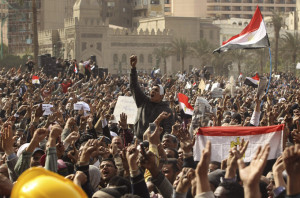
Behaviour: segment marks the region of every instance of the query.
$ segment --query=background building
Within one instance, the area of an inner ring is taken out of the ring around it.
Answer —
[[[248,19],[252,18],[252,17],[257,5],[259,6],[264,16],[271,16],[273,11],[278,12],[287,13],[296,10],[296,0],[183,0],[164,0],[168,2],[164,8],[167,10],[166,15],[177,16],[202,17],[206,17],[222,19],[237,18],[244,18]]]

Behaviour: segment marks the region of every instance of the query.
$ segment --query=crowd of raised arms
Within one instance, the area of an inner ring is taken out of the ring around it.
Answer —
[[[91,68],[72,60],[57,76],[47,76],[40,70],[34,71],[33,67],[5,70],[0,71],[0,122],[1,128],[0,157],[0,197],[43,197],[47,198],[90,197],[108,198],[113,197],[146,197],[183,198],[187,197],[208,198],[247,198],[300,197],[300,79],[291,73],[274,73],[267,93],[262,97],[257,97],[257,89],[243,84],[242,77],[235,79],[235,91],[225,91],[230,78],[211,75],[204,66],[187,73],[180,73],[169,75],[161,75],[155,71],[150,74],[140,73],[136,56],[132,56],[130,60],[131,70],[130,75],[113,75],[106,73],[102,76],[96,76]],[[232,147],[228,152],[228,158],[221,162],[211,161],[212,147],[208,140],[206,146],[201,152],[200,162],[194,161],[193,144],[199,127],[233,126],[252,127],[270,126],[284,124],[283,149],[281,156],[269,163],[270,144],[258,148],[250,163],[242,161],[250,141],[242,139],[239,147]],[[114,110],[119,96],[133,96],[138,110],[135,124],[129,124],[125,113],[120,114],[120,121],[115,122]],[[197,97],[202,97],[209,103],[210,109],[200,115],[199,120],[195,109],[193,117],[185,114],[178,104],[178,93],[186,94],[191,105],[195,106]],[[224,91],[222,97],[214,97],[210,87],[217,82]],[[88,104],[88,108],[75,108],[77,103]],[[207,88],[199,91],[199,84],[202,79]],[[51,105],[50,112],[45,113],[44,104]],[[33,84],[33,76],[37,76],[39,83]]]

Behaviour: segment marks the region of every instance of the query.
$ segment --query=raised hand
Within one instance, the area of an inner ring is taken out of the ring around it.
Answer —
[[[260,146],[258,149],[249,166],[246,167],[246,166],[242,159],[239,159],[238,162],[239,171],[241,180],[243,181],[245,196],[245,198],[252,197],[259,197],[261,196],[259,188],[259,181],[267,162],[268,154],[269,156],[270,147],[267,143],[262,150]]]
[[[98,140],[94,139],[89,139],[85,145],[84,146],[82,150],[82,152],[80,156],[80,158],[79,158],[81,163],[87,163],[88,165],[90,158],[91,154],[95,151],[96,151],[99,146],[99,144]]]
[[[14,152],[13,146],[14,142],[13,133],[11,124],[7,124],[9,123],[2,125],[1,136],[2,136],[1,141],[1,145],[3,149],[4,150],[6,155],[8,156]]]
[[[128,128],[127,121],[127,115],[125,113],[121,113],[120,116],[119,126],[123,129],[127,129]]]
[[[209,192],[210,190],[210,185],[208,179],[208,170],[211,158],[211,142],[207,140],[205,149],[203,149],[202,153],[201,158],[196,168],[196,172],[195,170],[197,184],[196,185],[196,193],[197,195],[205,192]]]
[[[192,181],[195,177],[195,173],[194,169],[190,168],[183,168],[181,172],[179,174],[174,182],[173,187],[175,188],[176,192],[181,193],[186,193],[192,185],[191,183]]]
[[[295,144],[297,145],[286,148],[283,154],[283,159],[284,165],[286,169],[288,175],[287,186],[287,195],[295,195],[300,193],[300,179],[299,181],[300,175],[300,146],[299,144]]]
[[[138,155],[139,153],[137,149],[137,141],[134,142],[136,143],[132,145],[127,148],[126,156],[128,163],[130,172],[131,171],[133,171],[138,169],[138,165],[137,163],[138,159]]]
[[[132,55],[130,58],[130,63],[132,68],[136,68],[137,60],[137,56],[136,55]]]

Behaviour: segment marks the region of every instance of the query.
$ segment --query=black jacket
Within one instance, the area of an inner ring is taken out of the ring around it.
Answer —
[[[164,111],[172,114],[171,115],[171,116],[165,120],[162,121],[160,125],[163,127],[163,132],[165,132],[169,133],[172,131],[172,127],[174,124],[174,117],[172,111],[169,107],[168,103],[166,102],[155,103],[151,102],[149,97],[147,97],[141,89],[138,83],[137,73],[136,69],[132,69],[131,71],[130,80],[130,88],[137,106],[138,110],[136,121],[134,129],[134,132],[138,139],[142,140],[144,132],[146,131],[149,126],[149,122],[150,123],[154,122],[157,117]]]

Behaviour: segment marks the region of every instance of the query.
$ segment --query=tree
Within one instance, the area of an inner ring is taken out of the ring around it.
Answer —
[[[282,17],[279,13],[273,12],[272,21],[274,29],[275,39],[275,59],[274,68],[275,72],[277,72],[278,64],[278,46],[280,35],[280,31],[282,27],[284,24],[283,18]]]
[[[170,48],[165,46],[164,44],[163,46],[159,48],[155,48],[153,53],[155,54],[156,58],[160,60],[161,59],[163,60],[164,66],[164,72],[166,75],[167,71],[166,60],[170,55]]]
[[[206,39],[201,39],[191,45],[191,51],[193,56],[197,58],[199,58],[200,61],[202,61],[202,64],[206,65],[209,60],[210,60],[212,55],[213,47]]]
[[[212,65],[214,66],[215,74],[217,75],[224,76],[228,77],[229,71],[229,67],[231,66],[232,62],[231,57],[230,59],[230,54],[226,53],[214,53],[213,56]]]
[[[232,59],[233,63],[235,61],[237,61],[238,69],[238,73],[239,75],[242,71],[241,70],[241,65],[245,58],[246,58],[246,54],[245,50],[239,49],[235,50],[232,50],[229,52],[231,56],[230,57],[234,59]]]
[[[180,58],[181,62],[182,70],[183,73],[184,71],[184,65],[185,57],[187,57],[189,52],[189,47],[188,42],[183,38],[179,38],[181,39],[176,39],[172,41],[170,50],[171,54],[176,56]]]
[[[293,67],[295,70],[297,58],[297,55],[300,50],[300,40],[297,32],[296,32],[293,34],[288,32],[287,31],[283,37],[283,48],[286,55],[286,56],[290,56],[292,60]]]

